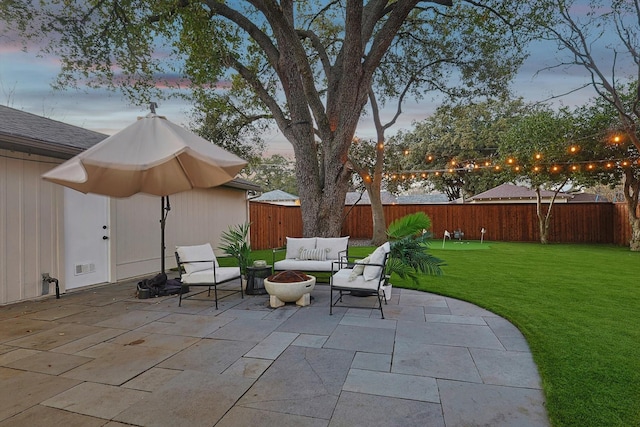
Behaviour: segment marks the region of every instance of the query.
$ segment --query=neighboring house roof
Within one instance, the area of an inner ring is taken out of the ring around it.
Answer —
[[[450,203],[448,197],[444,194],[413,194],[409,195],[400,195],[396,198],[399,204],[429,204]]]
[[[369,196],[366,191],[362,193],[362,197],[360,200],[361,192],[347,192],[345,199],[345,205],[353,205],[357,203],[359,205],[369,205],[371,204]],[[381,191],[381,199],[383,205],[398,204],[396,197],[392,193],[385,191]]]
[[[568,202],[573,203],[592,203],[597,202],[606,203],[610,202],[607,197],[601,195],[590,193],[576,193],[572,195],[572,199]]]
[[[63,159],[68,159],[108,137],[107,135],[78,127],[5,106],[0,106],[0,148],[15,151]]]
[[[260,196],[253,199],[251,201],[266,202],[293,202],[298,201],[299,197],[286,192],[281,190],[272,190],[274,191],[265,192]]]
[[[0,149],[63,159],[69,159],[100,142],[110,135],[107,135],[43,117],[30,113],[0,105]],[[236,178],[224,186],[250,191],[261,191],[261,187],[249,181],[240,178]]]
[[[469,198],[467,201],[472,202],[479,202],[519,200],[536,200],[536,191],[527,188],[508,183],[505,183]],[[541,193],[542,198],[553,198],[554,192],[550,191],[542,190]],[[560,192],[556,197],[558,199],[570,199],[573,197],[569,194]]]

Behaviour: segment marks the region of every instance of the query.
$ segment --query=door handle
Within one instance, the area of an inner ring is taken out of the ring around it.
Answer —
[[[109,238],[109,237],[105,235],[105,236],[102,237],[103,240],[108,240]]]

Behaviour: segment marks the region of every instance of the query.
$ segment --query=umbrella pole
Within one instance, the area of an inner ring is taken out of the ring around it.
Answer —
[[[169,200],[169,196],[163,196],[161,199],[161,217],[160,221],[161,227],[161,272],[165,273],[165,228],[166,218],[171,208]]]

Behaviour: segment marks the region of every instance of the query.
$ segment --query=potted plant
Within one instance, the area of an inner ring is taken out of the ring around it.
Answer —
[[[223,232],[221,236],[221,243],[219,247],[224,253],[237,259],[243,282],[243,289],[246,285],[247,269],[251,262],[250,258],[251,248],[248,240],[250,228],[250,223],[244,223],[230,226],[228,230]]]
[[[390,252],[387,264],[385,286],[391,286],[388,282],[391,274],[395,273],[402,279],[409,278],[417,284],[419,274],[442,275],[441,266],[445,265],[443,261],[427,252],[431,233],[427,231],[431,228],[431,219],[423,212],[416,213],[404,216],[392,222],[387,229],[387,234],[390,244]],[[390,293],[390,287],[386,290]]]

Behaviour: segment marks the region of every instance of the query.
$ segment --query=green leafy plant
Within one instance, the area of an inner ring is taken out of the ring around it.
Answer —
[[[250,223],[244,223],[230,226],[228,230],[223,232],[221,236],[221,244],[219,247],[224,253],[237,259],[240,270],[242,275],[246,277],[247,269],[251,262],[250,256],[251,252],[251,248],[248,242],[250,227]]]
[[[420,274],[434,275],[438,276],[442,274],[442,266],[446,265],[443,261],[427,252],[431,233],[427,230],[431,229],[431,219],[423,212],[416,213],[404,216],[394,221],[388,226],[387,235],[390,241],[390,257],[387,263],[386,275],[397,274],[401,279],[409,278],[417,283]]]

